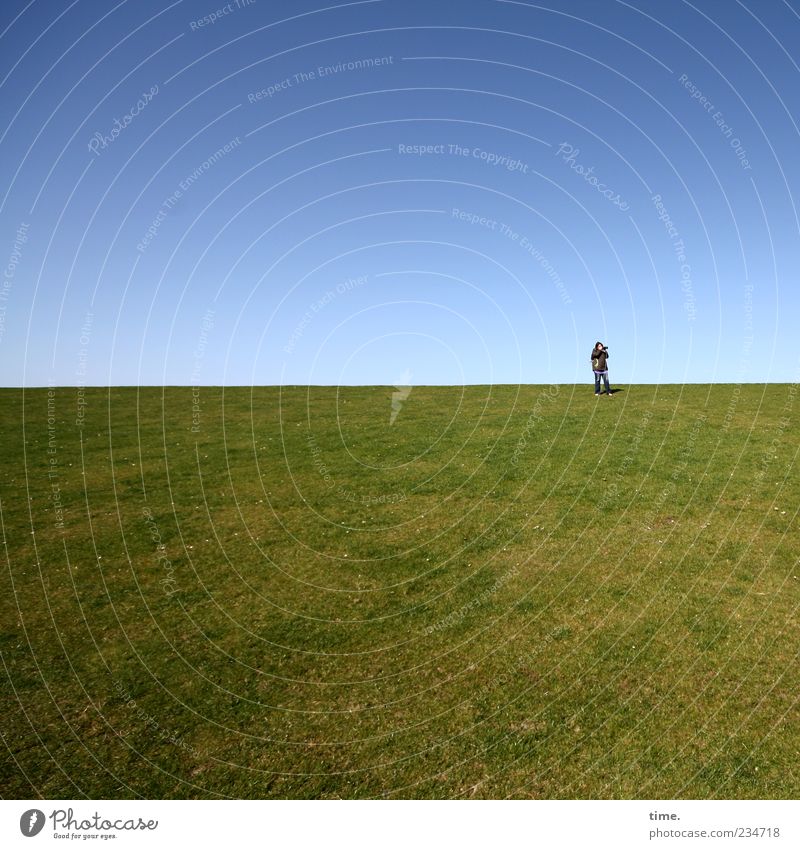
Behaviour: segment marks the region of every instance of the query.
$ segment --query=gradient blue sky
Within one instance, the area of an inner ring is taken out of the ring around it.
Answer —
[[[588,353],[597,338],[609,344],[612,384],[798,380],[798,168],[800,4],[775,0],[549,2],[371,0],[356,3],[294,2],[21,2],[2,3],[0,182],[0,350],[3,385],[145,384],[572,383],[590,380]],[[419,156],[406,148],[431,145],[434,151]],[[371,67],[346,67],[364,59],[382,60]],[[112,138],[115,119],[127,125]]]

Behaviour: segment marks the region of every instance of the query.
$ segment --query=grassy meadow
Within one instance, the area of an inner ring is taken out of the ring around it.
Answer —
[[[3,739],[0,785],[4,798],[428,797],[439,798],[796,798],[800,793],[800,477],[797,386],[775,385],[626,386],[612,396],[595,398],[592,386],[352,387],[148,388],[2,390],[0,501],[3,539],[0,690]]]

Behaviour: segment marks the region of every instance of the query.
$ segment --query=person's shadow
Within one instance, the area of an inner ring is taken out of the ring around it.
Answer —
[[[609,393],[609,394],[613,395],[621,392],[625,392],[623,388],[612,388]]]

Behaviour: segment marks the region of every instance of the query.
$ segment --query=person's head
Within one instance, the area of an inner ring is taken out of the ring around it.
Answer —
[[[595,349],[598,350],[602,349],[604,347],[603,346],[602,342],[598,341],[597,343],[596,341]]]

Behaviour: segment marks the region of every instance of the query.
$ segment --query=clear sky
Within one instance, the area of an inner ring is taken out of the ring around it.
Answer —
[[[597,339],[609,345],[611,383],[785,381],[798,379],[799,245],[800,3],[780,0],[671,0],[511,2],[492,0],[373,0],[337,4],[319,0],[213,2],[4,0],[2,4],[0,179],[0,351],[3,385],[574,383],[590,380],[589,350]]]

